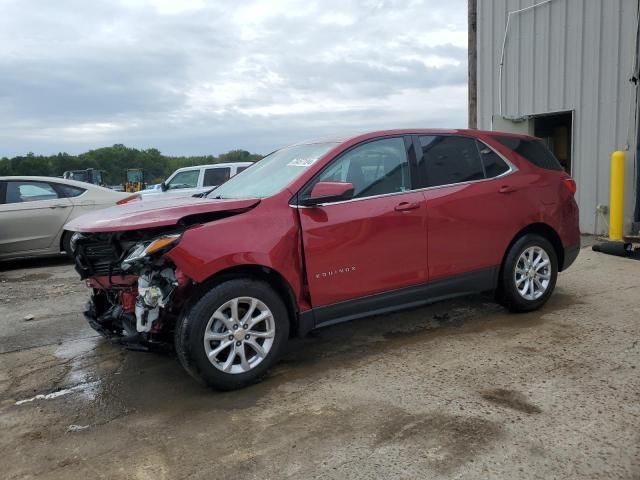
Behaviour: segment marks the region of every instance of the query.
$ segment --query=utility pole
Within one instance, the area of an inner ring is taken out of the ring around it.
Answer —
[[[477,0],[468,0],[468,127],[472,129],[477,128],[477,32]]]

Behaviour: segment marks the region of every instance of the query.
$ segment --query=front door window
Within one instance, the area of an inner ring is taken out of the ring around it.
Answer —
[[[403,138],[397,137],[369,142],[355,148],[345,154],[322,173],[317,181],[335,181],[352,183],[354,187],[353,199],[406,191],[410,189],[409,167]]]
[[[193,188],[197,187],[200,170],[191,170],[177,173],[167,184],[168,189],[171,190],[176,189]]]

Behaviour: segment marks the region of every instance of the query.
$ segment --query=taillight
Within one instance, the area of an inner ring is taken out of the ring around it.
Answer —
[[[116,201],[117,205],[122,205],[133,201],[140,200],[142,199],[141,195],[136,193],[136,194],[129,196],[117,202]]]
[[[577,190],[577,186],[575,181],[570,177],[563,179],[563,183],[566,188],[568,189],[571,194],[575,194]]]

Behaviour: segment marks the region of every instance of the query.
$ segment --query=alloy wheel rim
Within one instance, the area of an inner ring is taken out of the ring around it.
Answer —
[[[204,346],[207,357],[213,366],[224,373],[235,374],[247,373],[261,363],[268,355],[273,345],[275,337],[275,322],[272,312],[264,302],[252,297],[237,297],[226,302],[217,309],[210,318],[207,324],[204,335]]]
[[[514,280],[516,289],[521,297],[527,300],[531,301],[539,299],[547,290],[551,279],[552,267],[548,253],[542,248],[538,246],[532,246],[524,250],[516,263],[514,274]]]

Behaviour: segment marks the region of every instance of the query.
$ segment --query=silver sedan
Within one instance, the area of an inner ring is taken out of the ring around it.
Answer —
[[[118,192],[91,184],[72,180],[51,177],[19,176],[0,177],[0,259],[56,254],[62,251],[69,252],[70,233],[64,231],[63,226],[72,219],[84,213],[140,199],[138,194]]]

